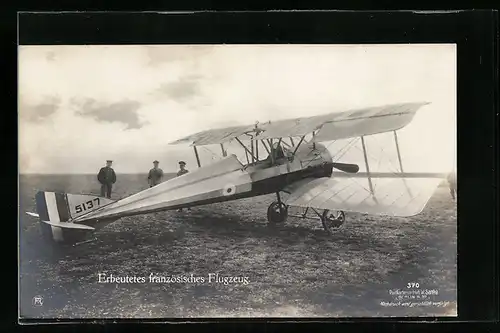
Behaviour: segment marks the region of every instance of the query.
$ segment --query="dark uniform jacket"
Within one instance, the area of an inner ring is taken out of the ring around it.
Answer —
[[[183,169],[185,170],[179,170],[177,174],[177,176],[180,176],[189,172],[187,169]]]
[[[114,184],[116,181],[116,175],[112,167],[104,167],[100,169],[100,170],[97,177],[98,181],[102,184]]]
[[[457,184],[456,174],[454,173],[450,173],[447,178],[449,185],[452,188],[456,188]]]
[[[155,169],[156,168],[152,168],[149,172],[148,177],[149,182],[150,180],[150,185],[154,186],[160,183],[162,183],[161,182],[163,175],[163,170],[159,168]]]

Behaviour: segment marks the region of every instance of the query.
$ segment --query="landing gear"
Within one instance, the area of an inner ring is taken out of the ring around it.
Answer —
[[[321,216],[321,220],[323,227],[327,233],[332,234],[341,228],[345,221],[345,213],[342,211],[331,211],[327,209],[326,209]]]
[[[272,224],[282,223],[285,222],[288,216],[288,206],[284,204],[281,200],[279,193],[278,191],[277,194],[277,201],[275,201],[268,207],[267,214],[268,222]]]
[[[321,211],[311,207],[306,207],[304,211],[300,214],[290,214],[290,216],[297,217],[303,219],[311,219],[320,220],[324,229],[328,234],[332,235],[342,227],[345,222],[345,211],[324,209],[321,214]],[[289,206],[282,202],[280,196],[279,192],[276,192],[277,200],[271,203],[267,211],[267,218],[270,225],[274,225],[284,223],[287,219],[289,215],[288,212]],[[308,216],[309,211],[315,212],[315,217]]]
[[[267,211],[267,217],[269,222],[273,224],[285,222],[288,216],[288,208],[285,204],[281,202],[275,201],[269,207]]]

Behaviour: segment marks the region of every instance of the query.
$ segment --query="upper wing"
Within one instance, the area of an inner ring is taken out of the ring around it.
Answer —
[[[324,124],[313,139],[318,142],[336,140],[354,137],[364,136],[398,130],[409,124],[413,119],[417,111],[423,106],[430,103],[410,103],[406,104],[399,104],[359,110],[352,112],[342,113],[342,116]]]
[[[439,174],[392,174],[394,175],[371,173],[372,189],[370,188],[367,176],[352,176],[341,178],[327,178],[305,179],[291,185],[283,190],[291,195],[284,201],[287,205],[320,209],[339,210],[374,215],[383,215],[405,217],[412,216],[420,213],[424,208],[444,176]]]
[[[199,146],[213,144],[218,144],[226,142],[238,137],[248,132],[253,132],[255,125],[248,125],[246,126],[237,126],[217,129],[213,129],[200,132],[193,134],[170,143],[171,144],[178,144],[189,143],[195,146]]]
[[[278,121],[263,127],[264,131],[256,138],[263,139],[280,138],[294,136],[303,136],[317,130],[314,140],[318,142],[335,140],[380,133],[399,129],[409,124],[412,120],[419,108],[429,103],[411,103],[395,104],[377,107],[353,110],[337,113],[332,113],[324,115]]]
[[[328,141],[386,132],[399,129],[409,124],[420,107],[427,104],[423,103],[409,103],[397,104],[353,110],[309,117],[281,120],[258,125],[258,135],[254,136],[256,140],[290,137],[301,137],[318,130],[313,141]],[[171,144],[191,143],[193,145],[198,146],[223,143],[236,138],[243,140],[253,139],[242,135],[246,133],[256,134],[256,125],[247,125],[207,130],[193,134],[170,143]]]

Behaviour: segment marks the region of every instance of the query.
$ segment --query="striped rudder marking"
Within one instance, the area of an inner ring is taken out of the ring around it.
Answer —
[[[95,230],[92,227],[73,223],[73,217],[70,210],[70,205],[77,206],[82,205],[90,200],[104,201],[95,196],[83,195],[75,195],[63,193],[48,192],[40,191],[35,196],[37,211],[40,222],[43,235],[58,243],[72,243],[86,236],[85,230]]]
[[[45,235],[49,237],[53,240],[60,241],[62,240],[62,229],[51,226],[41,221],[48,221],[54,216],[54,212],[58,211],[52,207],[54,206],[51,203],[53,198],[45,192],[41,191],[36,194],[35,199],[37,212],[39,216],[42,232]]]
[[[49,218],[45,197],[45,193],[43,192],[38,192],[35,196],[36,207],[38,215],[41,220],[49,220]]]
[[[36,205],[40,220],[44,221],[65,222],[69,220],[69,214],[67,206],[65,194],[39,191],[35,197]],[[45,223],[41,222],[45,232],[50,234],[54,240],[59,242],[64,240],[62,228],[51,226]]]
[[[49,221],[62,222],[59,215],[56,199],[55,193],[53,192],[45,192],[45,198],[47,210],[48,211]],[[64,240],[63,236],[62,229],[58,227],[51,226],[53,238],[57,241],[62,241]]]
[[[70,218],[68,205],[67,200],[67,195],[63,193],[55,193],[55,196],[56,204],[59,216],[61,222],[65,222],[69,220]]]

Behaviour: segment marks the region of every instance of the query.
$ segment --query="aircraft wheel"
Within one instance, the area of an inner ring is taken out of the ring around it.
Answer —
[[[285,222],[288,216],[288,207],[284,203],[275,201],[269,207],[267,211],[267,216],[269,223],[275,224],[277,223],[281,223]]]
[[[323,227],[327,233],[332,234],[341,228],[345,221],[345,213],[342,211],[331,211],[327,209],[323,213],[321,217],[321,219]]]

